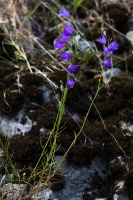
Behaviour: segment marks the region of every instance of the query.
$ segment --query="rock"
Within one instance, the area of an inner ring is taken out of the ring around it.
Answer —
[[[17,200],[19,196],[20,197],[23,193],[23,196],[26,192],[24,191],[26,187],[26,184],[17,184],[7,183],[9,184],[4,184],[2,188],[2,192],[4,197],[4,200]]]
[[[133,47],[133,31],[128,31],[130,32],[127,32],[126,36],[129,41]]]
[[[47,189],[44,188],[42,184],[38,185],[36,185],[33,190],[34,190],[33,194],[30,198],[30,200],[49,200],[50,194],[52,193],[51,189],[47,188]]]

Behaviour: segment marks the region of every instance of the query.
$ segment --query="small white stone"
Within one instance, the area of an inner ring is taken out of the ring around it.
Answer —
[[[132,46],[133,46],[133,31],[129,31],[128,33],[127,31],[126,38],[128,39]]]

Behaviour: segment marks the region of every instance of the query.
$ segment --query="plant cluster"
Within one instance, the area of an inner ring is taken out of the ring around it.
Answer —
[[[110,55],[113,54],[114,51],[118,50],[118,44],[115,42],[114,41],[110,43],[110,41],[106,39],[105,34],[102,34],[102,37],[95,40],[98,42],[102,44],[103,46],[103,51],[104,59],[102,63],[102,64],[105,68],[109,68],[112,64],[111,62]]]
[[[55,50],[61,50],[67,47],[68,51],[62,51],[61,53],[61,57],[62,61],[68,64],[67,68],[66,69],[69,74],[72,74],[76,72],[80,67],[79,63],[75,65],[75,61],[73,57],[74,54],[76,49],[75,50],[75,45],[70,42],[71,41],[73,40],[74,33],[75,31],[72,25],[70,24],[65,24],[64,29],[59,38],[54,41],[54,46]],[[114,52],[114,51],[118,50],[118,44],[114,41],[108,40],[107,41],[105,31],[103,34],[102,32],[102,37],[95,40],[97,41],[97,42],[102,44],[103,46],[103,51],[102,53],[104,57],[104,59],[102,62],[102,66],[105,68],[110,68],[112,65],[111,56]],[[64,7],[62,7],[59,12],[59,14],[61,17],[68,18],[70,15],[69,11]],[[74,79],[72,77],[68,76],[69,78],[67,79],[66,86],[69,88],[73,88],[75,83]]]
[[[62,61],[66,62],[68,65],[66,69],[68,73],[72,74],[75,73],[78,68],[80,68],[80,65],[75,65],[74,62],[73,55],[75,50],[74,45],[70,46],[69,44],[68,46],[68,40],[69,42],[72,38],[74,33],[74,29],[72,25],[70,24],[66,24],[64,28],[64,30],[60,36],[60,38],[55,40],[54,42],[54,46],[55,50],[60,50],[65,48],[66,47],[70,50],[68,51],[62,51],[61,53],[61,57]],[[69,17],[70,15],[69,11],[63,7],[62,7],[60,11],[59,10],[59,15],[63,17]],[[67,80],[66,85],[69,88],[73,88],[75,83],[74,79],[71,77],[70,76]]]

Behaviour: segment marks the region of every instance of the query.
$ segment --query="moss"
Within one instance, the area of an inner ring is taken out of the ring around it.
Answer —
[[[58,135],[57,142],[58,144],[65,149],[67,149],[72,143],[75,137],[74,132],[78,133],[80,129],[80,123],[77,124],[72,118],[68,117],[63,117],[62,122],[62,132],[60,129],[59,137]]]
[[[133,112],[130,108],[132,107],[128,108],[126,108],[120,111],[119,111],[118,115],[119,119],[119,121],[123,121],[129,124],[133,124]]]
[[[119,77],[113,77],[110,84],[110,92],[114,94],[112,95],[117,98],[117,96],[121,96],[120,97],[127,100],[132,97],[133,91],[133,80],[132,76],[121,76]]]
[[[71,161],[77,164],[81,164],[81,165],[85,164],[89,164],[91,160],[95,155],[99,155],[104,157],[105,160],[109,161],[113,159],[118,155],[123,155],[122,151],[121,150],[116,142],[117,141],[123,150],[128,153],[131,154],[131,138],[126,135],[123,135],[120,130],[116,127],[112,125],[112,121],[104,120],[105,125],[106,129],[104,127],[102,123],[97,121],[90,123],[86,124],[84,131],[85,135],[82,133],[78,138],[75,145],[72,148],[69,153],[68,158]],[[114,140],[113,136],[115,137],[116,141]],[[110,134],[111,132],[112,136]],[[89,141],[91,140],[92,142]]]
[[[108,200],[112,200],[113,196],[113,188],[112,190],[113,183],[110,179],[105,177],[105,178],[102,177],[96,172],[93,177],[92,180],[92,184],[91,182],[92,188],[92,190],[98,190],[98,197],[100,198],[104,197],[108,199]],[[96,195],[95,197],[97,197]]]
[[[2,93],[0,101],[0,106],[1,112],[8,113],[16,113],[22,106],[24,102],[24,95],[17,90],[6,90],[8,91],[3,92],[5,91],[2,91],[3,95]]]
[[[81,165],[85,165],[90,164],[91,161],[93,157],[97,154],[97,155],[99,154],[99,150],[98,145],[96,146],[95,144],[95,147],[90,145],[90,143],[84,144],[82,142],[79,144],[77,144],[73,146],[69,153],[67,158],[68,158],[69,161],[75,163],[73,164]]]
[[[96,101],[96,105],[99,112],[102,117],[105,117],[109,115],[113,115],[117,113],[121,108],[123,108],[126,102],[120,97],[119,99],[112,99],[101,102],[99,102],[97,103]],[[99,116],[98,115],[95,110],[95,116]]]
[[[67,105],[68,110],[71,109],[71,111],[84,115],[86,115],[87,112],[89,107],[90,107],[90,102],[85,92],[84,91],[82,86],[81,86],[77,83],[73,89],[74,90],[69,90],[69,92],[67,96],[66,103],[66,107]]]
[[[39,158],[40,154],[41,154],[42,150],[40,143],[40,142],[45,145],[45,143],[47,140],[47,138],[43,137],[45,138],[40,137],[40,132],[37,130],[35,129],[33,129],[27,133],[25,133],[24,137],[22,134],[16,135],[14,135],[10,140],[10,142],[9,151],[12,156],[13,161],[16,162],[20,162],[27,166],[28,165],[34,166]]]
[[[42,85],[44,81],[43,77],[33,73],[32,74],[30,73],[24,73],[26,74],[22,74],[20,77],[20,80],[19,80],[22,85],[27,88],[28,87],[32,85],[35,86],[41,86]]]
[[[26,97],[28,97],[29,98],[31,102],[37,102],[38,104],[42,104],[43,102],[43,93],[42,92],[37,86],[33,85],[29,85],[29,86],[25,88],[25,92],[24,92]]]
[[[132,98],[133,90],[133,78],[130,76],[121,76],[119,77],[113,77],[110,83],[109,82],[109,87],[107,88],[102,87],[96,99],[95,103],[102,117],[104,117],[116,114],[121,110],[123,110],[124,107],[129,106],[130,98]],[[95,110],[94,115],[95,116],[99,117],[98,116],[97,112]]]
[[[43,128],[41,127],[49,128],[53,128],[57,113],[58,109],[56,104],[52,102],[51,103],[43,104],[42,103],[42,107],[35,105],[28,105],[27,108],[27,114],[32,120],[37,122],[38,128]]]
[[[118,180],[116,181],[121,180],[122,180],[124,175],[125,175],[127,171],[125,166],[120,163],[112,165],[109,167],[109,170],[111,174],[111,178],[113,181]]]
[[[133,170],[132,170],[128,172],[125,177],[124,181],[124,185],[127,192],[130,198],[133,199],[133,186],[132,188],[133,184]]]
[[[58,137],[57,142],[60,146],[61,144],[61,148],[62,146],[64,150],[68,148],[68,146],[69,148],[72,143],[74,139],[74,134],[70,132],[71,133],[67,132],[66,133],[62,132],[64,133],[60,133]]]
[[[56,171],[56,175],[55,173],[54,175],[50,180],[50,188],[55,192],[56,192],[64,188],[65,184],[65,179],[63,175],[64,174],[61,174],[57,172]]]
[[[123,25],[127,20],[129,18],[129,14],[126,12],[120,9],[115,7],[115,8],[110,9],[108,13],[108,14],[111,20],[112,19],[113,19],[115,23],[117,28],[120,30],[121,30],[121,26],[123,26]]]
[[[61,80],[64,84],[65,85],[67,77],[67,75],[66,71],[62,70],[64,71],[54,70],[54,72],[49,75],[49,78],[59,86],[60,84],[61,86]]]
[[[111,3],[113,2],[106,4],[102,4],[104,5],[100,7],[99,10],[101,13],[102,11],[105,17],[108,12],[108,14],[110,19],[112,19],[115,25],[115,28],[119,29],[117,30],[122,30],[122,28],[124,24],[131,15],[131,10],[126,7],[123,3],[119,2],[118,2]]]
[[[69,116],[68,118],[68,116],[64,116],[62,119],[62,123],[64,123],[64,127],[65,127],[64,131],[70,133],[74,131],[78,132],[80,130],[80,126],[81,126],[80,122],[76,122],[74,119]]]

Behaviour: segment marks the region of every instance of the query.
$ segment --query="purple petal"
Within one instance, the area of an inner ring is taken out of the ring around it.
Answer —
[[[74,66],[70,65],[67,67],[67,71],[70,73],[75,73],[78,68],[80,68],[80,65],[72,65]]]
[[[64,28],[64,33],[70,35],[74,33],[74,29],[73,29],[72,25],[66,24]]]
[[[114,51],[118,50],[118,44],[117,43],[113,41],[113,43],[112,41],[108,48],[109,51]]]
[[[69,17],[70,15],[69,11],[64,7],[63,6],[59,12],[59,15],[63,17]]]
[[[95,40],[98,42],[102,44],[106,44],[106,39],[104,35],[102,33],[102,37]]]
[[[57,39],[54,41],[54,48],[57,50],[64,48],[66,46],[65,43]]]
[[[105,59],[104,61],[103,59],[102,65],[107,68],[109,68],[111,65],[111,60],[109,59]]]
[[[67,41],[71,39],[71,36],[70,35],[63,32],[60,37],[61,40]]]
[[[61,59],[66,62],[72,59],[72,54],[66,52],[62,52]]]
[[[107,48],[109,47],[104,46],[103,49],[103,55],[109,56],[114,52],[112,51],[111,51]]]
[[[67,80],[66,85],[67,87],[72,88],[74,87],[75,81],[71,78]]]

